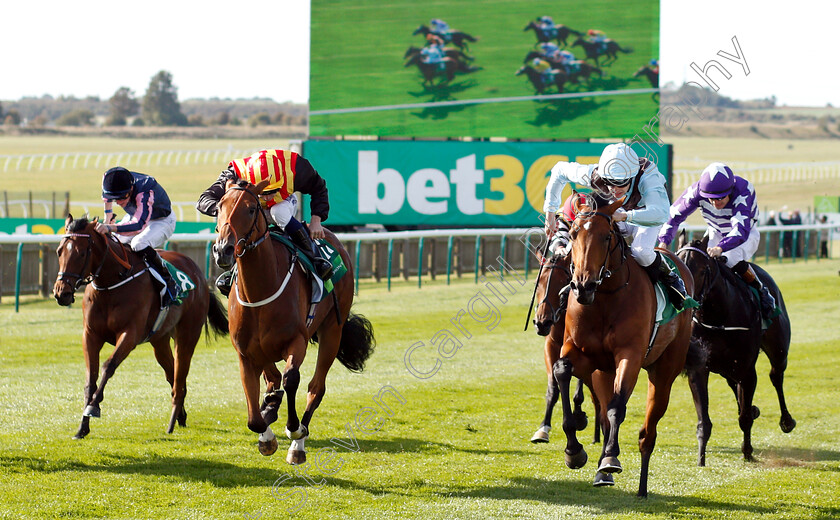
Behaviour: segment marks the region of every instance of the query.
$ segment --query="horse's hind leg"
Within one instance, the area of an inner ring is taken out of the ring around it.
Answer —
[[[769,377],[776,391],[779,402],[781,414],[780,423],[780,427],[784,433],[788,433],[795,428],[796,422],[792,417],[787,408],[783,389],[784,375],[787,365],[787,359],[789,340],[789,332],[786,336],[781,329],[778,334],[772,334],[778,332],[774,329],[779,328],[779,322],[784,316],[780,316],[764,337],[761,347],[769,359],[771,366]]]
[[[175,363],[170,344],[170,338],[165,336],[151,341],[156,361],[165,373],[165,377],[171,388],[172,404],[173,404],[172,415],[166,433],[172,433],[176,417],[175,402],[175,374],[174,367]]]
[[[176,330],[175,341],[174,380],[172,387],[172,411],[167,433],[172,433],[176,419],[181,427],[186,427],[187,413],[185,409],[185,399],[187,392],[187,379],[196,345],[200,337],[202,320],[195,320],[198,325],[189,328],[187,324],[190,320],[190,316],[182,316],[181,322]]]

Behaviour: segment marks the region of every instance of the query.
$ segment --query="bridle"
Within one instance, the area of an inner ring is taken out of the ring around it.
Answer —
[[[241,257],[247,252],[255,248],[269,236],[268,229],[268,222],[267,218],[261,209],[259,197],[245,187],[237,186],[233,186],[229,189],[242,192],[230,211],[226,220],[221,227],[228,226],[236,239],[234,253],[237,258]],[[254,198],[257,204],[257,213],[254,217],[250,227],[243,237],[239,238],[235,229],[230,222],[230,218],[235,212],[240,203],[244,200],[245,192]],[[265,225],[265,231],[259,239],[249,242],[252,234],[257,230],[258,221],[261,215]]]
[[[59,248],[65,247],[65,241],[72,241],[77,238],[87,238],[88,240],[81,269],[78,273],[63,271],[58,272],[58,280],[63,281],[73,286],[75,290],[85,284],[91,283],[98,278],[108,257],[107,253],[110,252],[115,258],[126,270],[130,270],[132,266],[128,261],[128,253],[124,250],[124,246],[120,243],[123,248],[125,255],[125,259],[120,258],[106,243],[106,253],[97,267],[94,271],[92,264],[93,259],[92,250],[92,235],[83,233],[68,233],[63,236],[64,240],[60,243]],[[87,276],[84,275],[85,271],[89,273]],[[90,271],[86,268],[90,264]],[[75,284],[71,281],[75,279]]]
[[[619,231],[613,226],[613,220],[612,216],[605,213],[596,211],[591,213],[581,213],[580,215],[587,220],[592,216],[600,216],[606,219],[610,228],[609,241],[604,261],[599,271],[598,277],[595,281],[596,291],[600,289],[601,284],[607,279],[611,277],[613,273],[607,266],[616,248],[621,248],[621,260],[619,264],[618,269],[626,265],[627,255],[627,247],[626,243],[620,235]],[[630,271],[628,267],[627,272],[627,278],[624,284],[617,288],[609,291],[601,290],[604,294],[614,293],[622,289],[628,285],[630,280]],[[574,275],[574,262],[571,262],[571,274]],[[576,218],[574,225],[579,231],[580,227]],[[616,238],[615,245],[611,247],[614,237]]]

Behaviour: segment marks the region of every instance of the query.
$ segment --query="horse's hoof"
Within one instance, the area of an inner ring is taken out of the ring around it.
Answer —
[[[599,472],[610,473],[618,473],[622,472],[622,468],[620,463],[617,457],[612,456],[608,457],[604,457],[601,462],[600,466],[598,469]]]
[[[753,405],[752,408],[752,417],[754,420],[758,418],[760,415],[760,411],[758,407]]]
[[[101,413],[99,405],[88,405],[83,412],[83,417],[90,417],[99,418]]]
[[[309,434],[307,427],[305,425],[301,424],[297,430],[293,432],[286,428],[285,432],[288,438],[292,440],[297,440],[308,436]]]
[[[593,486],[597,487],[606,486],[612,486],[615,484],[613,476],[611,474],[598,471],[595,476],[593,483]]]
[[[291,465],[300,465],[306,463],[306,452],[302,450],[297,450],[289,449],[288,454],[287,452],[286,462]]]
[[[588,421],[587,414],[583,411],[573,412],[573,417],[575,421],[576,431],[582,431],[586,429],[588,425]]]
[[[541,425],[537,430],[531,438],[531,442],[535,444],[541,443],[548,442],[548,434],[551,430],[551,426]]]
[[[177,419],[179,426],[183,427],[187,426],[186,422],[187,418],[187,412],[183,408]]]
[[[278,443],[275,437],[268,441],[259,441],[259,452],[265,456],[269,456],[273,454],[277,451],[278,447]]]
[[[71,438],[74,440],[80,440],[84,438],[90,432],[88,431],[79,431]]]
[[[567,451],[565,454],[565,462],[567,466],[571,469],[580,469],[585,465],[588,460],[588,456],[582,447],[579,452],[575,454],[569,454]]]
[[[788,416],[789,417],[783,417],[780,421],[780,426],[781,430],[785,433],[790,433],[794,429],[796,425],[796,421],[792,417]]]

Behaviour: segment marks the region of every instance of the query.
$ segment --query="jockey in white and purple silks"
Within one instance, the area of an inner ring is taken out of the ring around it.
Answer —
[[[769,319],[775,308],[775,299],[757,277],[748,261],[757,250],[760,236],[756,226],[759,212],[754,188],[750,182],[734,174],[730,168],[723,163],[715,162],[706,167],[698,181],[689,186],[670,208],[670,218],[661,228],[659,238],[660,246],[665,247],[672,242],[681,223],[699,207],[708,226],[708,254],[713,257],[720,257],[725,254],[726,265],[749,284],[758,290],[761,297],[762,315]]]

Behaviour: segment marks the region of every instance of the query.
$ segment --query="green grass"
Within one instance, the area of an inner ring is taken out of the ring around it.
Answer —
[[[367,0],[337,0],[312,6],[311,110],[526,96],[536,94],[526,76],[514,76],[537,41],[533,31],[523,32],[524,27],[538,16],[546,14],[576,30],[601,29],[622,46],[634,48],[631,54],[620,54],[616,62],[604,68],[604,77],[594,79],[590,85],[568,84],[565,92],[649,88],[648,80],[631,76],[658,53],[658,2],[654,0],[625,6],[602,0],[575,5],[544,1],[483,0],[458,3],[419,2],[396,0],[386,3]],[[659,108],[649,93],[552,101],[530,101],[382,111],[350,114],[315,115],[310,118],[311,135],[449,136],[572,139],[600,136],[634,136]],[[451,83],[424,87],[422,76],[416,67],[404,68],[404,53],[409,46],[423,46],[422,36],[411,34],[417,27],[433,18],[444,18],[452,28],[480,38],[468,48],[481,70],[468,74],[458,74]],[[580,46],[569,49],[580,59],[586,56]],[[556,93],[555,87],[545,93]]]
[[[17,315],[9,298],[0,307],[0,518],[284,518],[295,500],[279,501],[272,493],[272,484],[283,478],[274,491],[279,497],[298,486],[308,494],[296,518],[633,518],[829,519],[840,516],[840,452],[835,445],[840,419],[836,411],[840,333],[833,320],[840,309],[837,272],[840,261],[765,265],[782,287],[793,323],[793,340],[785,383],[789,408],[799,425],[790,435],[778,429],[778,405],[767,375],[770,366],[761,355],[756,403],[763,412],[752,430],[757,463],[742,461],[734,397],[720,377],[712,376],[710,387],[713,430],[705,469],[696,467],[695,414],[685,378],[677,380],[651,463],[649,499],[637,500],[639,458],[636,437],[643,416],[645,377],[641,377],[621,432],[623,472],[612,489],[594,489],[590,484],[600,446],[586,445],[591,461],[582,471],[569,470],[563,463],[561,430],[554,430],[550,445],[533,445],[527,442],[543,415],[545,384],[541,337],[522,331],[531,285],[520,286],[507,304],[496,303],[502,321],[491,331],[467,316],[461,323],[473,335],[431,378],[422,381],[409,374],[404,365],[405,350],[419,340],[427,344],[438,330],[453,327],[449,320],[479,292],[490,295],[488,288],[463,279],[448,287],[438,279],[418,290],[412,282],[400,282],[391,292],[364,282],[354,308],[373,321],[379,345],[364,374],[352,374],[338,365],[329,373],[327,394],[311,425],[310,460],[332,445],[337,451],[329,474],[310,468],[312,485],[283,461],[285,442],[273,457],[262,457],[256,450],[256,435],[249,432],[235,354],[227,338],[199,343],[189,379],[188,428],[164,435],[169,409],[169,389],[148,345],[139,346],[117,371],[105,392],[101,419],[92,420],[92,433],[82,441],[71,440],[80,419],[83,373],[80,306],[60,308],[50,301],[26,299]],[[388,400],[395,414],[379,430],[364,435],[353,424],[360,409],[376,406],[374,398],[385,384],[397,390],[406,403]],[[434,361],[430,348],[420,348],[412,359],[418,368],[430,368]],[[349,423],[359,445],[357,453],[330,443],[332,437],[347,443]],[[315,350],[304,365],[303,383],[310,378]]]

